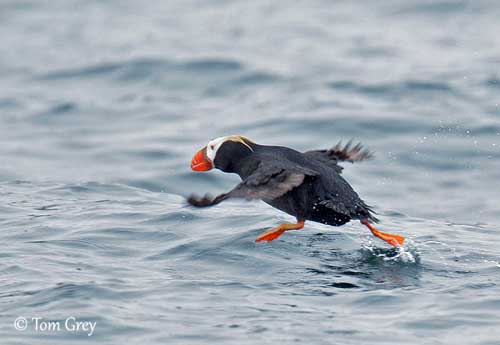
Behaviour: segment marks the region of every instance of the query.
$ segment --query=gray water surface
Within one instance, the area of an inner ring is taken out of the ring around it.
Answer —
[[[316,1],[288,2],[172,1],[1,1],[0,88],[0,344],[68,344],[72,343],[127,344],[500,344],[500,184],[500,4],[495,1]],[[358,139],[377,154],[373,161],[345,165],[344,176],[380,216],[380,229],[408,237],[403,249],[393,249],[370,235],[357,221],[338,228],[308,222],[304,230],[287,233],[271,244],[253,242],[258,233],[292,218],[260,202],[230,201],[209,209],[192,209],[185,204],[185,195],[227,192],[239,179],[216,171],[198,175],[189,170],[191,155],[211,138],[231,134],[244,134],[259,143],[289,146],[301,150],[330,147],[340,140]],[[62,325],[70,317],[95,323],[95,332],[36,329],[34,318]],[[28,321],[25,330],[15,330],[14,321],[21,316]]]

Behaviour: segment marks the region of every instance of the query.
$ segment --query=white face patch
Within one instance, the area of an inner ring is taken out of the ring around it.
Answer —
[[[210,141],[207,145],[207,158],[213,163],[215,159],[217,151],[221,146],[228,138],[229,137],[220,137]]]

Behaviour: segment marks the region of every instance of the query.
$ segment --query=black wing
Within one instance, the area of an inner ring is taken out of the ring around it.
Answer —
[[[343,168],[337,164],[340,161],[347,161],[352,163],[369,159],[373,158],[373,153],[367,149],[360,143],[353,146],[351,139],[343,148],[342,142],[340,142],[330,149],[308,151],[304,153],[307,156],[319,160],[333,168],[339,173],[341,172]]]
[[[190,204],[197,207],[205,207],[215,205],[229,198],[244,198],[248,200],[255,199],[264,199],[271,200],[281,196],[296,187],[302,184],[306,176],[319,176],[317,172],[311,169],[295,165],[291,163],[283,165],[282,161],[280,165],[265,164],[261,162],[256,170],[249,176],[229,192],[221,194],[212,199],[209,195],[200,198],[194,195],[189,197],[186,201]]]

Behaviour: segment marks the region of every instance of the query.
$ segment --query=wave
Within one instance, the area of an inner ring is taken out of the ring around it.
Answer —
[[[240,61],[224,58],[202,58],[183,61],[154,58],[135,58],[130,60],[114,62],[102,62],[87,66],[83,66],[70,69],[55,70],[44,74],[38,75],[35,79],[46,81],[53,81],[75,79],[104,79],[108,78],[119,81],[136,81],[156,79],[167,80],[174,77],[178,79],[183,74],[187,79],[194,74],[199,77],[215,77],[219,78],[222,76],[234,77],[233,83],[243,85],[250,84],[276,82],[274,81],[281,79],[275,74],[253,69],[246,66]]]

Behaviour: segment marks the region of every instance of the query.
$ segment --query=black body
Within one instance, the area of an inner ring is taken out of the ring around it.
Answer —
[[[337,165],[338,160],[361,160],[372,156],[368,151],[362,151],[360,144],[351,149],[351,153],[358,154],[357,158],[349,159],[349,144],[342,150],[321,150],[302,153],[286,147],[259,145],[251,142],[247,142],[251,149],[241,143],[228,141],[221,146],[214,162],[215,167],[225,172],[238,174],[243,182],[232,191],[218,197],[217,203],[227,197],[245,197],[250,199],[259,198],[270,205],[295,217],[299,220],[308,220],[335,226],[343,225],[352,219],[369,220],[373,222],[377,222],[370,207],[364,202],[340,174],[343,168]],[[284,193],[280,195],[270,192],[288,183],[288,187]],[[240,193],[243,187],[247,188],[246,194]],[[293,178],[299,176],[303,177],[300,181]],[[248,190],[254,191],[253,195]]]

